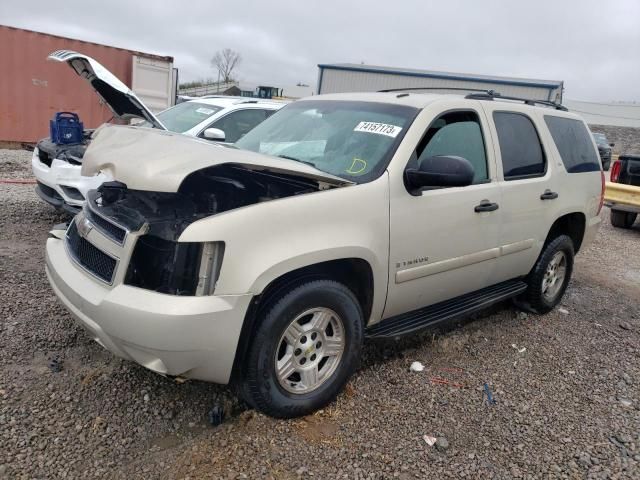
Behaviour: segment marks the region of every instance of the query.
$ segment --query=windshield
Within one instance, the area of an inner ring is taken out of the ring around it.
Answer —
[[[221,110],[222,107],[196,102],[183,102],[163,111],[156,115],[157,117],[168,130],[178,133],[184,133]],[[151,125],[145,121],[136,126],[150,127]]]
[[[600,133],[593,133],[593,136],[597,144],[604,145],[608,145],[607,139],[606,138],[604,134]]]
[[[295,102],[285,107],[252,130],[236,143],[236,147],[260,153],[292,159],[309,164],[322,171],[359,183],[368,182],[378,177],[386,167],[393,153],[418,112],[416,108],[400,105],[365,102],[339,101],[318,101],[311,100]]]

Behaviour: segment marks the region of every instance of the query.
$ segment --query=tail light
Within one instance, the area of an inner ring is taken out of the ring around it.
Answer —
[[[604,173],[601,169],[600,174],[601,172],[601,192],[599,204],[597,212],[597,215],[599,215],[603,206],[605,193],[605,178]]]
[[[621,161],[617,160],[613,162],[611,169],[610,181],[616,183],[619,181],[619,178],[621,170]]]

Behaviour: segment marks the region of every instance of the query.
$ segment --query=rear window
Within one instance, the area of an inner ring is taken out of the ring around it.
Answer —
[[[570,173],[575,173],[595,171],[600,171],[600,164],[598,160],[598,154],[594,148],[588,131],[584,123],[578,120],[548,115],[545,115],[545,120],[562,160],[566,170]]]
[[[494,112],[493,116],[498,136],[505,181],[545,175],[545,156],[536,129],[529,117],[523,114],[512,112]]]

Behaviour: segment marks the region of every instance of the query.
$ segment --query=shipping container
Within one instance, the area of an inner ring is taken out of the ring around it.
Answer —
[[[174,81],[173,58],[169,56],[161,56],[0,25],[0,142],[19,143],[33,143],[48,135],[49,121],[58,111],[69,111],[78,113],[86,128],[95,128],[112,117],[112,113],[106,105],[102,104],[97,94],[66,65],[58,62],[47,61],[47,55],[56,50],[71,50],[90,56],[99,62],[134,91],[151,110],[157,112],[174,104],[176,85]]]
[[[563,82],[554,80],[543,80],[456,73],[355,64],[319,64],[318,89],[318,94],[364,91],[377,91],[385,89],[426,87],[447,88],[491,89],[507,96],[515,96],[539,100],[562,102]],[[445,90],[440,93],[461,93],[454,90],[448,92]]]

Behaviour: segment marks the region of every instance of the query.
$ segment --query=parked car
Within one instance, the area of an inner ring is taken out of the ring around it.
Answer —
[[[611,164],[612,148],[616,145],[613,143],[609,143],[605,135],[606,134],[594,132],[592,133],[593,137],[596,142],[601,160],[603,168],[607,172],[609,169]]]
[[[611,208],[610,215],[611,224],[615,227],[628,229],[632,227],[640,211],[640,155],[622,154],[613,164],[611,172],[610,183],[607,184],[605,194],[605,205]]]
[[[46,245],[46,271],[54,292],[93,339],[114,353],[161,374],[234,384],[248,404],[276,418],[305,415],[333,401],[357,367],[364,339],[404,336],[510,298],[517,298],[518,305],[541,314],[551,311],[561,300],[572,274],[575,254],[591,242],[600,223],[604,180],[596,148],[583,119],[566,111],[500,99],[496,94],[469,97],[404,93],[351,93],[315,96],[292,103],[245,135],[233,148],[222,148],[169,132],[108,125],[95,134],[92,147],[82,166],[83,175],[105,172],[114,180],[89,193],[85,207],[66,228],[53,229]]]
[[[52,53],[48,58],[66,63],[88,82],[111,109],[115,117],[125,121],[144,119],[135,126],[167,130],[216,142],[233,143],[266,118],[282,107],[287,102],[269,101],[239,97],[211,96],[181,103],[154,115],[130,89],[94,59],[72,51],[58,51]],[[46,138],[38,142],[32,157],[32,170],[37,182],[36,191],[41,199],[55,207],[74,214],[79,212],[89,190],[94,189],[108,179],[103,173],[88,177],[80,174],[84,153],[90,141],[91,130],[87,130],[82,143],[59,145]]]

